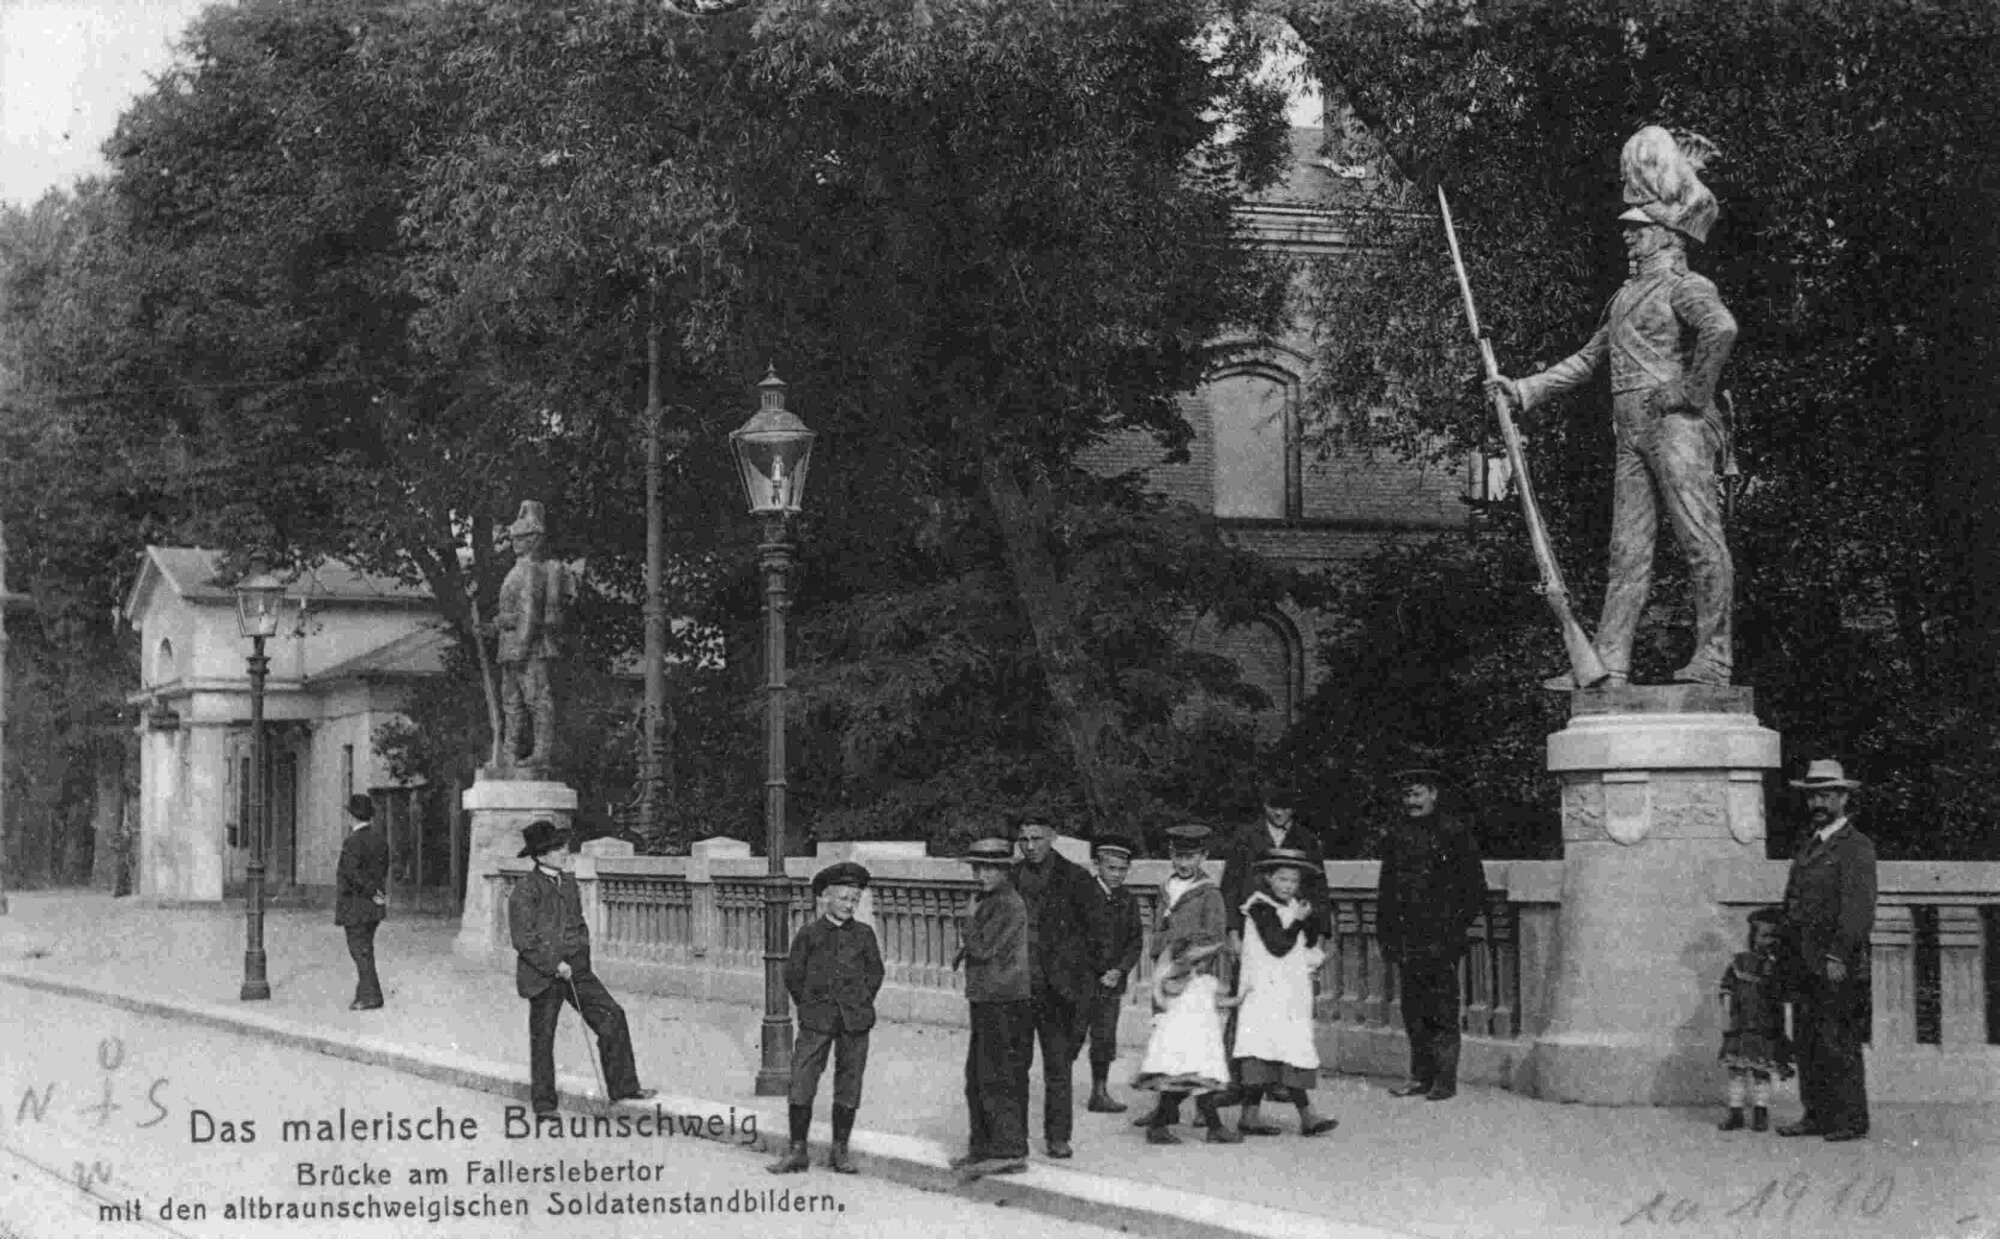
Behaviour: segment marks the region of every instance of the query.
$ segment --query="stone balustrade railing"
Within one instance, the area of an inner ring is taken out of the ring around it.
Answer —
[[[1995,934],[2000,925],[2000,863],[1884,862],[1873,942],[1872,1090],[1904,1099],[2000,1099],[2000,1017],[1995,1010]],[[576,866],[600,967],[629,984],[665,992],[761,1003],[765,861],[753,858],[584,856]],[[1471,932],[1461,968],[1466,1079],[1521,1086],[1532,1067],[1533,1038],[1548,1024],[1565,865],[1559,861],[1487,861],[1488,901]],[[878,1007],[887,1017],[958,1024],[964,1018],[960,975],[951,965],[975,885],[966,866],[946,858],[870,858],[873,881],[859,914],[876,928],[888,975]],[[1376,861],[1334,861],[1326,866],[1335,925],[1316,1003],[1324,1055],[1345,1070],[1397,1074],[1405,1056],[1394,976],[1375,939]],[[1144,1037],[1151,972],[1150,928],[1168,863],[1135,861],[1127,883],[1138,897],[1148,938],[1139,974],[1128,989],[1122,1035],[1128,1042]],[[1713,877],[1716,900],[1739,926],[1752,908],[1780,900],[1787,866],[1779,860],[1727,868]],[[815,914],[809,879],[826,858],[788,859],[793,930]],[[510,860],[484,879],[495,886],[490,943],[507,955],[506,892],[527,862]]]

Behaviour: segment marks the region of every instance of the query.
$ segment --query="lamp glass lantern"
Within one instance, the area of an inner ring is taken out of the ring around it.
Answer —
[[[801,510],[815,433],[783,405],[785,384],[772,370],[760,384],[760,409],[730,436],[750,512],[754,514],[788,516]]]
[[[253,561],[251,573],[236,584],[235,591],[240,632],[245,638],[271,638],[277,634],[283,602],[284,584],[259,561]]]

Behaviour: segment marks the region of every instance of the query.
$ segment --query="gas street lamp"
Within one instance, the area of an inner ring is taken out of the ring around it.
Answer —
[[[239,631],[253,643],[248,665],[251,694],[250,856],[246,897],[246,950],[240,1000],[267,1000],[271,996],[263,938],[265,890],[265,857],[268,810],[266,791],[266,745],[264,699],[268,661],[264,641],[276,634],[284,591],[283,583],[269,573],[263,557],[253,557],[250,573],[235,584]]]
[[[785,721],[785,613],[788,608],[787,577],[793,557],[789,520],[801,507],[814,435],[797,416],[784,408],[784,384],[772,369],[760,384],[760,409],[730,437],[750,511],[764,520],[759,553],[765,584],[767,698],[765,823],[768,866],[765,881],[765,1012],[761,1033],[761,1058],[755,1094],[772,1097],[788,1091],[793,1032],[788,994],[782,970],[787,955],[790,887],[785,870],[786,750]]]

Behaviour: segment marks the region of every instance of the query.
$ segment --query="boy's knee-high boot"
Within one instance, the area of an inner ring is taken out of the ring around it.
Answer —
[[[832,1109],[833,1140],[828,1159],[828,1167],[839,1173],[852,1174],[859,1172],[849,1155],[849,1140],[857,1112],[856,1108],[835,1104]]]
[[[1120,1113],[1126,1111],[1128,1107],[1112,1098],[1108,1091],[1108,1080],[1109,1064],[1091,1063],[1092,1089],[1086,1105],[1087,1111],[1099,1113]]]
[[[766,1168],[773,1174],[783,1174],[803,1172],[809,1168],[807,1141],[811,1123],[812,1105],[791,1105],[788,1110],[789,1140],[786,1152]]]

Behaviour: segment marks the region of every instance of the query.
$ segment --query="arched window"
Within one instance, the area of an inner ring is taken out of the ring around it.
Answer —
[[[1204,391],[1212,419],[1214,512],[1218,517],[1241,519],[1286,519],[1298,516],[1299,500],[1296,417],[1293,381],[1282,370],[1262,366],[1218,376]]]
[[[1270,703],[1259,719],[1259,728],[1266,740],[1275,739],[1291,723],[1302,696],[1302,646],[1295,628],[1286,618],[1277,614],[1223,629],[1212,614],[1201,618],[1194,626],[1188,644],[1193,649],[1226,657],[1235,662],[1242,680],[1262,691]]]
[[[158,644],[153,668],[152,683],[161,684],[172,681],[176,675],[175,658],[173,646],[170,640],[163,638]]]

